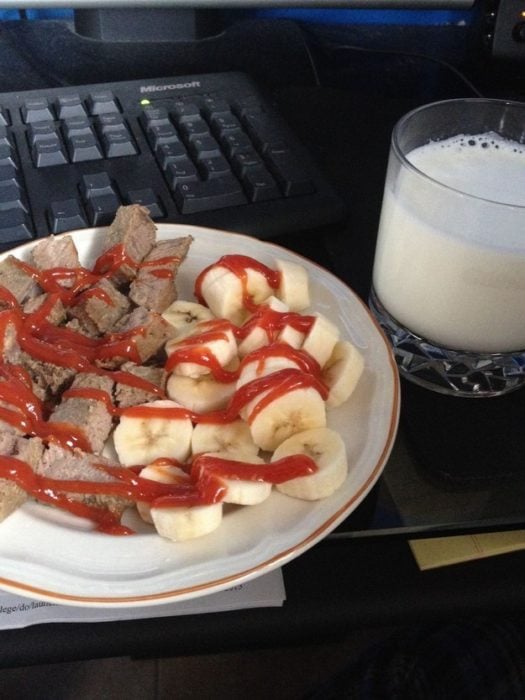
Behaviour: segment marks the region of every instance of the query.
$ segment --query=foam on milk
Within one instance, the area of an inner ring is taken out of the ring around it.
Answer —
[[[470,135],[458,135],[443,141],[433,142],[415,149],[408,154],[407,159],[421,171],[441,183],[471,195],[506,204],[525,206],[525,145],[504,138],[492,131],[484,134]]]

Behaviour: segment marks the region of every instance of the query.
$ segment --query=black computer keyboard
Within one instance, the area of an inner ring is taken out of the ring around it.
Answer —
[[[246,75],[234,72],[130,81],[0,94],[0,247],[5,248],[53,233],[108,224],[121,204],[140,203],[149,208],[153,218],[160,222],[187,223],[244,232],[264,239],[329,224],[341,218],[345,208],[314,166],[312,160],[276,111]]]

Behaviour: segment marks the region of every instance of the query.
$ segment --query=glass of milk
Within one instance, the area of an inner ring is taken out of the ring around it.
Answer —
[[[402,117],[393,130],[374,264],[370,306],[392,343],[401,376],[441,393],[472,397],[496,396],[518,388],[525,383],[525,103],[479,98],[449,100],[425,105]]]

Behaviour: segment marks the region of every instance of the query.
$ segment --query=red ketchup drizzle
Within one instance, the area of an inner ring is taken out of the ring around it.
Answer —
[[[218,266],[223,267],[227,269],[240,279],[242,287],[243,297],[243,303],[246,309],[252,311],[256,311],[257,307],[248,291],[248,270],[251,269],[258,272],[264,276],[270,288],[275,290],[279,287],[280,281],[280,273],[272,269],[255,259],[248,256],[240,255],[226,255],[221,257],[218,261],[207,267],[198,275],[195,283],[194,292],[196,297],[200,303],[204,303],[202,292],[202,282],[207,272],[211,269]]]
[[[204,330],[197,334],[181,339],[170,353],[165,364],[166,371],[171,372],[179,364],[183,362],[190,362],[207,367],[217,381],[228,383],[234,381],[238,378],[238,372],[225,369],[218,362],[215,355],[206,347],[206,343],[221,340],[227,341],[227,331],[232,330],[232,325],[229,321],[215,320],[199,324]]]
[[[161,258],[143,261],[138,266],[139,270],[146,268],[153,268],[147,270],[148,274],[161,279],[169,279],[173,280],[175,276],[173,267],[181,260],[180,256],[166,256]]]
[[[118,415],[118,410],[113,405],[110,394],[106,391],[100,389],[87,387],[73,387],[75,388],[70,388],[63,392],[62,399],[77,398],[85,399],[97,401],[104,403],[107,411],[112,415]]]
[[[228,479],[258,481],[275,484],[279,484],[294,478],[310,475],[316,472],[318,468],[313,459],[304,454],[297,454],[288,456],[267,464],[256,464],[241,462],[202,454],[194,459],[192,467],[192,476],[198,480],[205,474]]]
[[[103,276],[109,276],[123,265],[125,265],[133,269],[138,269],[138,263],[127,254],[125,247],[121,242],[111,247],[99,256],[95,262],[93,270],[96,275]]]
[[[247,364],[257,360],[259,364],[258,372],[263,372],[265,361],[271,357],[282,357],[290,360],[296,363],[301,371],[320,377],[321,371],[319,363],[310,355],[306,352],[283,343],[274,343],[272,344],[263,346],[258,349],[253,351],[246,356],[241,363],[241,368]]]
[[[301,314],[289,311],[282,312],[272,309],[267,304],[260,304],[254,311],[252,316],[239,328],[235,329],[236,335],[242,339],[248,335],[255,327],[262,327],[266,332],[271,343],[283,328],[288,325],[292,327],[296,330],[306,334],[310,329],[316,317]]]
[[[100,373],[106,374],[115,380],[115,382],[127,385],[134,388],[142,390],[155,395],[159,398],[165,398],[166,396],[162,388],[151,382],[143,378],[132,373],[121,370],[117,370],[109,371],[99,370]]]

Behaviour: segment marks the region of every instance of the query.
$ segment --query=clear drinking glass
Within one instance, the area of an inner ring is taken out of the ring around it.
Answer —
[[[518,388],[525,382],[525,103],[476,98],[448,100],[425,105],[402,117],[393,130],[374,264],[370,306],[391,341],[401,375],[414,382],[442,393],[473,397],[496,396]]]

